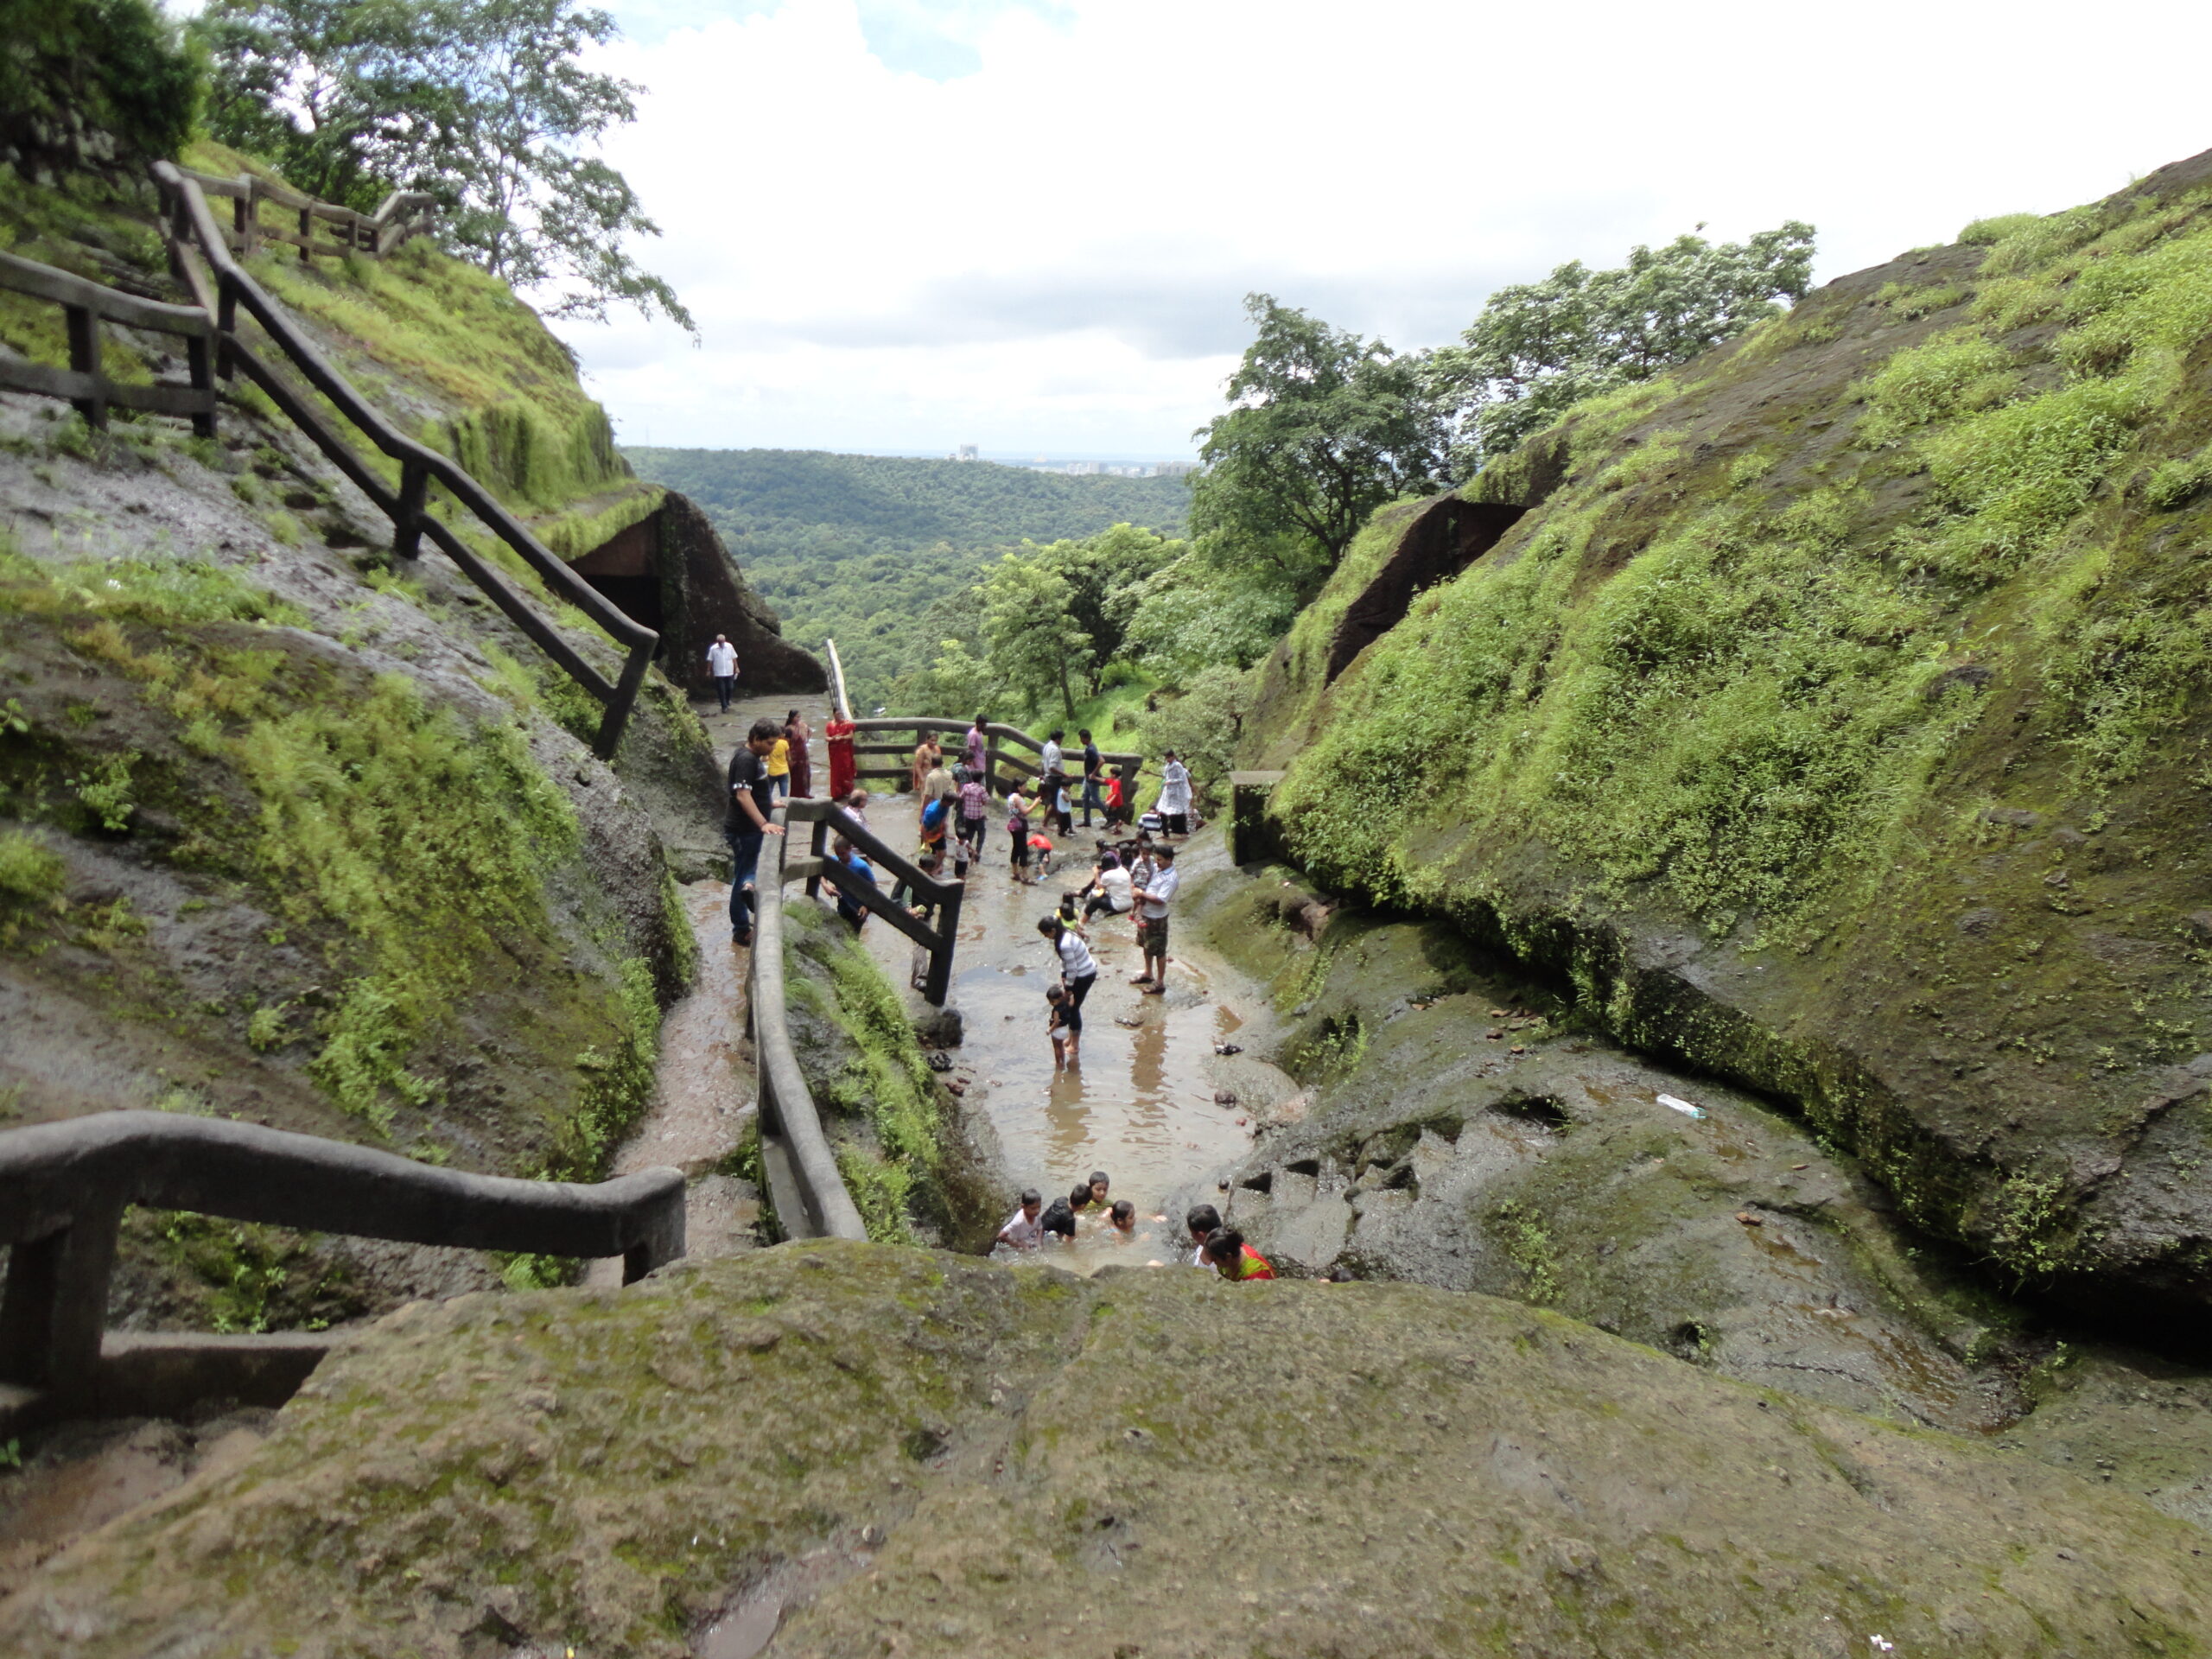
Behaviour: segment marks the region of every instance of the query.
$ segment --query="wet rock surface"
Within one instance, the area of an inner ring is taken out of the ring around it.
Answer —
[[[665,1270],[637,1287],[469,1298],[395,1314],[337,1355],[242,1464],[205,1474],[51,1561],[0,1608],[0,1644],[29,1658],[275,1651],[684,1656],[772,1629],[775,1654],[977,1654],[1043,1646],[1082,1659],[1112,1656],[1719,1653],[1865,1654],[1877,1635],[1907,1654],[1999,1655],[2203,1650],[2212,1611],[2196,1588],[2203,1537],[2122,1491],[2002,1452],[1738,1385],[1548,1313],[1414,1285],[1224,1285],[1192,1272],[1124,1270],[1091,1279],[884,1247],[809,1243]]]
[[[1287,1020],[1281,1055],[1310,1084],[1216,1190],[1223,1211],[1285,1273],[1411,1281],[1536,1301],[1733,1378],[1891,1419],[1978,1433],[2138,1494],[2183,1519],[2212,1521],[2212,1389],[2202,1365],[2130,1351],[2063,1328],[2007,1296],[1986,1269],[1903,1223],[1882,1188],[1768,1102],[1638,1057],[1579,1026],[1556,995],[1468,946],[1441,924],[1397,921],[1329,904],[1280,866],[1231,870],[1215,861],[1192,896],[1209,938],[1274,985]]]

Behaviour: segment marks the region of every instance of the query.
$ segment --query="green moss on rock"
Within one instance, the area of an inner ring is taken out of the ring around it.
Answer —
[[[2100,204],[1843,278],[1777,324],[1685,366],[1652,393],[1584,410],[1493,466],[1466,493],[1533,505],[1493,552],[1426,595],[1333,686],[1319,683],[1328,625],[1384,550],[1348,570],[1268,665],[1252,762],[1291,768],[1270,809],[1300,861],[1323,884],[1446,917],[1574,985],[1584,1007],[1630,1040],[1796,1101],[1817,1128],[1859,1151],[1916,1219],[2046,1286],[2129,1285],[2138,1295],[2201,1300],[2212,1290],[2197,1262],[2212,1205],[2172,1178],[2175,1160],[2202,1156],[2197,1117],[2168,1109],[2205,1086],[2178,1066],[2212,1045],[2192,920],[2212,899],[2195,846],[2212,722],[2212,650],[2196,559],[2207,504],[2176,481],[2212,436],[2204,344],[2212,328],[2212,160],[2198,157]],[[2049,1204],[2022,1208],[2018,1179],[2057,1184]]]
[[[327,1362],[258,1450],[77,1545],[0,1610],[0,1641],[27,1659],[118,1659],[147,1652],[464,1655],[492,1645],[676,1659],[750,1597],[781,1607],[779,1653],[970,1655],[1051,1643],[1074,1659],[1234,1653],[1377,1659],[1406,1654],[1866,1653],[1877,1636],[1903,1652],[1972,1656],[2206,1652],[2212,1614],[2196,1587],[2198,1532],[2124,1493],[1965,1440],[1907,1431],[1736,1385],[1550,1313],[1418,1287],[1282,1282],[1234,1287],[1187,1271],[1112,1270],[1094,1280],[880,1246],[813,1243],[666,1270],[638,1287],[467,1299],[396,1314]]]

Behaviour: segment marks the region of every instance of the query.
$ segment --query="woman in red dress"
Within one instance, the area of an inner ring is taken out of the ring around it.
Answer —
[[[823,731],[829,749],[829,798],[842,804],[849,795],[857,779],[854,742],[857,725],[839,710],[833,713]]]

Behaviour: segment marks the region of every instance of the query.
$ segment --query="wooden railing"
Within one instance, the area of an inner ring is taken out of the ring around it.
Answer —
[[[765,1185],[779,1225],[786,1238],[824,1236],[866,1240],[866,1228],[842,1178],[792,1046],[788,1022],[784,951],[784,883],[797,873],[788,855],[788,835],[765,835],[755,874],[755,912],[747,981],[747,1016],[755,1052],[756,1087]],[[782,827],[797,803],[776,806],[772,821]]]
[[[823,880],[851,902],[880,918],[930,953],[924,997],[941,1008],[948,995],[965,884],[931,877],[833,802],[804,799],[779,804],[772,817],[787,833],[764,836],[756,876],[754,932],[748,968],[747,1005],[755,1052],[765,1174],[779,1224],[787,1236],[865,1237],[865,1230],[841,1176],[793,1049],[788,1026],[783,950],[785,883],[804,878],[809,898],[818,897]],[[829,854],[828,841],[841,834],[894,879],[893,894],[904,893],[929,915],[925,921]],[[787,827],[805,822],[813,825],[811,850],[794,857]]]
[[[197,435],[213,437],[218,402],[212,367],[216,328],[212,315],[200,308],[172,305],[127,295],[53,267],[0,252],[0,288],[57,303],[65,313],[70,366],[66,369],[14,358],[0,358],[0,387],[68,399],[92,428],[105,427],[110,405],[189,418]],[[108,378],[103,369],[103,326],[111,324],[180,336],[185,340],[189,385],[122,384]]]
[[[226,232],[230,247],[243,257],[257,253],[264,242],[275,241],[297,247],[302,263],[316,255],[338,256],[359,251],[380,257],[414,235],[429,232],[435,198],[421,192],[392,192],[373,216],[315,199],[276,181],[245,174],[229,179],[180,168],[175,171],[196,183],[205,196],[233,201],[232,224]],[[263,224],[259,210],[264,202],[296,217],[296,229]],[[318,226],[327,228],[327,239],[317,242],[315,232]]]
[[[394,524],[394,555],[412,560],[426,536],[538,646],[604,709],[594,749],[602,759],[612,759],[652,659],[659,636],[624,613],[544,546],[486,489],[449,457],[401,433],[332,366],[297,324],[235,261],[229,238],[215,221],[200,178],[164,162],[154,169],[167,200],[169,247],[179,274],[216,326],[216,375],[226,380],[241,370]],[[580,653],[527,596],[428,507],[433,481],[514,551],[557,598],[583,613],[626,652],[620,677],[611,682]],[[397,487],[371,465],[260,348],[240,335],[241,310],[257,324],[269,343],[333,409],[400,469]]]
[[[906,785],[910,779],[912,753],[925,732],[964,737],[972,721],[927,716],[872,718],[854,722],[857,734],[903,732],[913,734],[913,742],[905,746],[855,743],[855,757],[903,757],[906,764],[885,766],[859,766],[855,775],[861,779],[892,779]],[[1045,742],[1010,725],[990,721],[986,724],[986,765],[991,775],[986,781],[995,789],[1043,775],[1039,762],[1015,753],[1005,745],[1018,745],[1041,757]],[[1102,763],[1109,767],[1129,766],[1133,779],[1143,759],[1138,753],[1101,751]],[[1080,747],[1063,745],[1065,762],[1079,761]],[[957,759],[959,744],[948,746],[948,753]],[[1071,772],[1068,774],[1079,791],[1080,777]],[[1002,770],[1018,774],[1011,779],[1001,779]]]
[[[655,1168],[592,1186],[465,1174],[357,1146],[232,1122],[146,1111],[112,1111],[0,1133],[0,1242],[11,1247],[3,1300],[0,1298],[0,1418],[10,1423],[171,1408],[193,1393],[283,1396],[310,1371],[329,1339],[290,1335],[270,1342],[194,1336],[124,1340],[104,1331],[119,1221],[129,1205],[186,1210],[238,1220],[431,1245],[574,1257],[623,1256],[626,1283],[684,1254],[684,1177],[675,1168]]]

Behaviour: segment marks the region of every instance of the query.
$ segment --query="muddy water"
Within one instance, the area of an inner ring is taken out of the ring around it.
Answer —
[[[952,998],[964,1018],[964,1041],[952,1054],[968,1107],[994,1131],[1013,1189],[1034,1185],[1050,1201],[1097,1169],[1110,1175],[1113,1193],[1138,1205],[1136,1236],[1125,1240],[1092,1217],[1081,1221],[1077,1244],[1055,1257],[1084,1271],[1106,1262],[1188,1261],[1179,1220],[1158,1222],[1166,1200],[1249,1151],[1255,1109],[1294,1092],[1287,1077],[1243,1055],[1230,1065],[1215,1052],[1218,1044],[1262,1048],[1245,1020],[1265,1005],[1255,988],[1179,930],[1166,995],[1145,997],[1127,982],[1141,967],[1129,919],[1101,918],[1088,931],[1101,976],[1086,1003],[1079,1065],[1057,1074],[1046,1031],[1045,989],[1058,980],[1057,957],[1034,928],[1063,892],[1084,885],[1097,837],[1077,828],[1052,876],[1039,886],[1015,885],[1006,867],[1002,818],[995,816],[985,861],[971,872],[965,895]],[[753,718],[799,707],[817,735],[811,746],[814,789],[827,789],[826,703],[821,697],[753,698],[704,715],[718,753],[726,758]],[[867,812],[871,827],[897,848],[918,842],[913,798],[877,786]],[[876,918],[865,930],[871,951],[894,983],[906,983],[914,956],[912,943]],[[696,1065],[679,1053],[672,1035],[664,1063],[663,1102],[682,1097],[666,1074]],[[729,950],[702,911],[698,934],[709,961]],[[632,1146],[650,1162],[653,1136],[677,1127],[671,1121],[649,1124]]]
[[[1179,1220],[1160,1221],[1168,1197],[1249,1151],[1255,1109],[1271,1086],[1249,1061],[1225,1067],[1216,1047],[1248,1043],[1247,1011],[1256,1007],[1239,976],[1177,931],[1166,994],[1147,997],[1128,982],[1141,967],[1129,918],[1098,917],[1088,931],[1100,976],[1087,1001],[1077,1065],[1056,1071],[1046,1032],[1046,990],[1058,979],[1057,956],[1035,928],[1062,893],[1084,883],[1096,837],[1078,829],[1056,873],[1034,887],[1015,883],[1006,867],[1003,830],[987,845],[993,856],[969,874],[963,906],[952,998],[964,1018],[964,1042],[954,1055],[970,1109],[982,1113],[996,1135],[1013,1184],[1063,1196],[1096,1169],[1110,1176],[1112,1194],[1137,1205],[1137,1235],[1125,1240],[1098,1219],[1081,1218],[1076,1245],[1055,1249],[1055,1259],[1084,1271],[1105,1262],[1188,1260]],[[905,982],[913,963],[911,942],[876,920],[866,931],[872,952],[895,982]],[[868,810],[871,825],[899,846],[912,838],[914,810],[906,798],[878,797]]]

